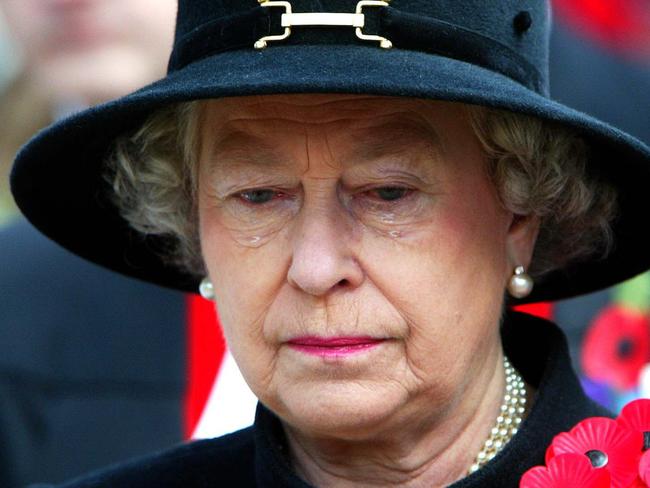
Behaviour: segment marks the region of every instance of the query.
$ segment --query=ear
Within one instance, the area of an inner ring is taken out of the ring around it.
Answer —
[[[526,215],[512,214],[512,219],[508,231],[506,241],[507,249],[507,261],[508,267],[506,276],[510,276],[516,266],[522,265],[528,270],[532,257],[540,226],[540,218],[535,215]]]

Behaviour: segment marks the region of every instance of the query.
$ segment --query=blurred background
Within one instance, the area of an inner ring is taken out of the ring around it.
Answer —
[[[553,97],[568,105],[606,121],[650,144],[650,2],[646,0],[553,0],[555,25],[551,46],[551,91]],[[599,402],[615,412],[633,398],[650,395],[650,376],[646,371],[650,358],[650,274],[645,273],[632,280],[601,292],[538,307],[540,314],[554,319],[566,332],[569,338],[574,365],[579,372],[586,391]]]
[[[176,0],[0,0],[0,259],[0,469],[0,486],[10,488],[37,482],[59,482],[89,470],[195,438],[213,437],[246,426],[253,421],[255,399],[244,383],[226,347],[212,302],[127,279],[80,260],[39,235],[19,215],[8,192],[8,172],[17,149],[39,129],[78,110],[123,95],[164,75],[172,40]],[[611,123],[650,143],[650,4],[649,0],[553,0],[555,18],[551,62],[552,97]],[[557,321],[569,336],[572,358],[586,390],[598,401],[615,412],[630,399],[650,394],[650,274],[644,274],[616,287],[576,299],[526,306],[524,310]]]
[[[252,423],[255,402],[226,349],[212,303],[126,278],[85,262],[43,237],[19,216],[9,194],[7,176],[17,149],[39,129],[79,110],[123,95],[163,76],[172,44],[177,0],[0,0],[0,84],[0,335],[0,487],[11,488],[42,481],[59,482],[92,469],[167,447],[194,437],[220,435]]]

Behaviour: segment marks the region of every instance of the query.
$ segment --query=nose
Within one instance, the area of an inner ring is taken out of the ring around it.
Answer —
[[[364,273],[354,252],[354,238],[352,226],[344,209],[334,205],[322,206],[316,209],[303,208],[296,223],[292,237],[292,257],[287,279],[291,285],[313,296],[323,296],[342,288],[354,289],[363,282]]]

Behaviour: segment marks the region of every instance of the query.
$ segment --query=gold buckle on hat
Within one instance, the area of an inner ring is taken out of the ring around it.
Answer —
[[[281,17],[281,24],[284,29],[284,33],[280,35],[266,36],[259,39],[253,46],[257,49],[266,49],[268,41],[277,41],[285,39],[291,34],[291,27],[296,26],[347,26],[354,27],[357,37],[363,40],[374,41],[378,41],[381,48],[388,49],[392,47],[392,41],[380,36],[363,34],[362,29],[365,24],[365,16],[362,10],[365,7],[385,7],[389,5],[390,0],[363,0],[358,2],[355,13],[331,13],[325,12],[303,13],[293,13],[291,4],[287,1],[258,0],[261,7],[283,7],[285,10]]]

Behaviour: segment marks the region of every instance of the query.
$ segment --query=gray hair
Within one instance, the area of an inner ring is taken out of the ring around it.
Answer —
[[[572,262],[595,256],[604,258],[614,245],[611,223],[617,213],[616,190],[587,169],[588,147],[578,135],[564,126],[534,117],[502,110],[467,105],[471,125],[487,156],[489,176],[495,186],[502,206],[516,214],[540,216],[541,224],[529,272],[535,280]],[[135,229],[143,234],[170,237],[175,244],[165,258],[195,276],[202,277],[205,271],[200,249],[196,195],[196,172],[199,141],[200,101],[171,105],[157,111],[135,132],[118,139],[107,161],[104,177],[113,189],[113,200],[125,220]]]
[[[541,223],[529,272],[531,276],[538,279],[548,273],[587,258],[604,259],[615,245],[611,224],[618,212],[617,190],[594,171],[588,171],[589,148],[582,138],[573,131],[558,123],[549,122],[535,117],[501,110],[472,106],[470,110],[472,126],[487,156],[489,174],[504,207],[516,214],[539,216]]]

